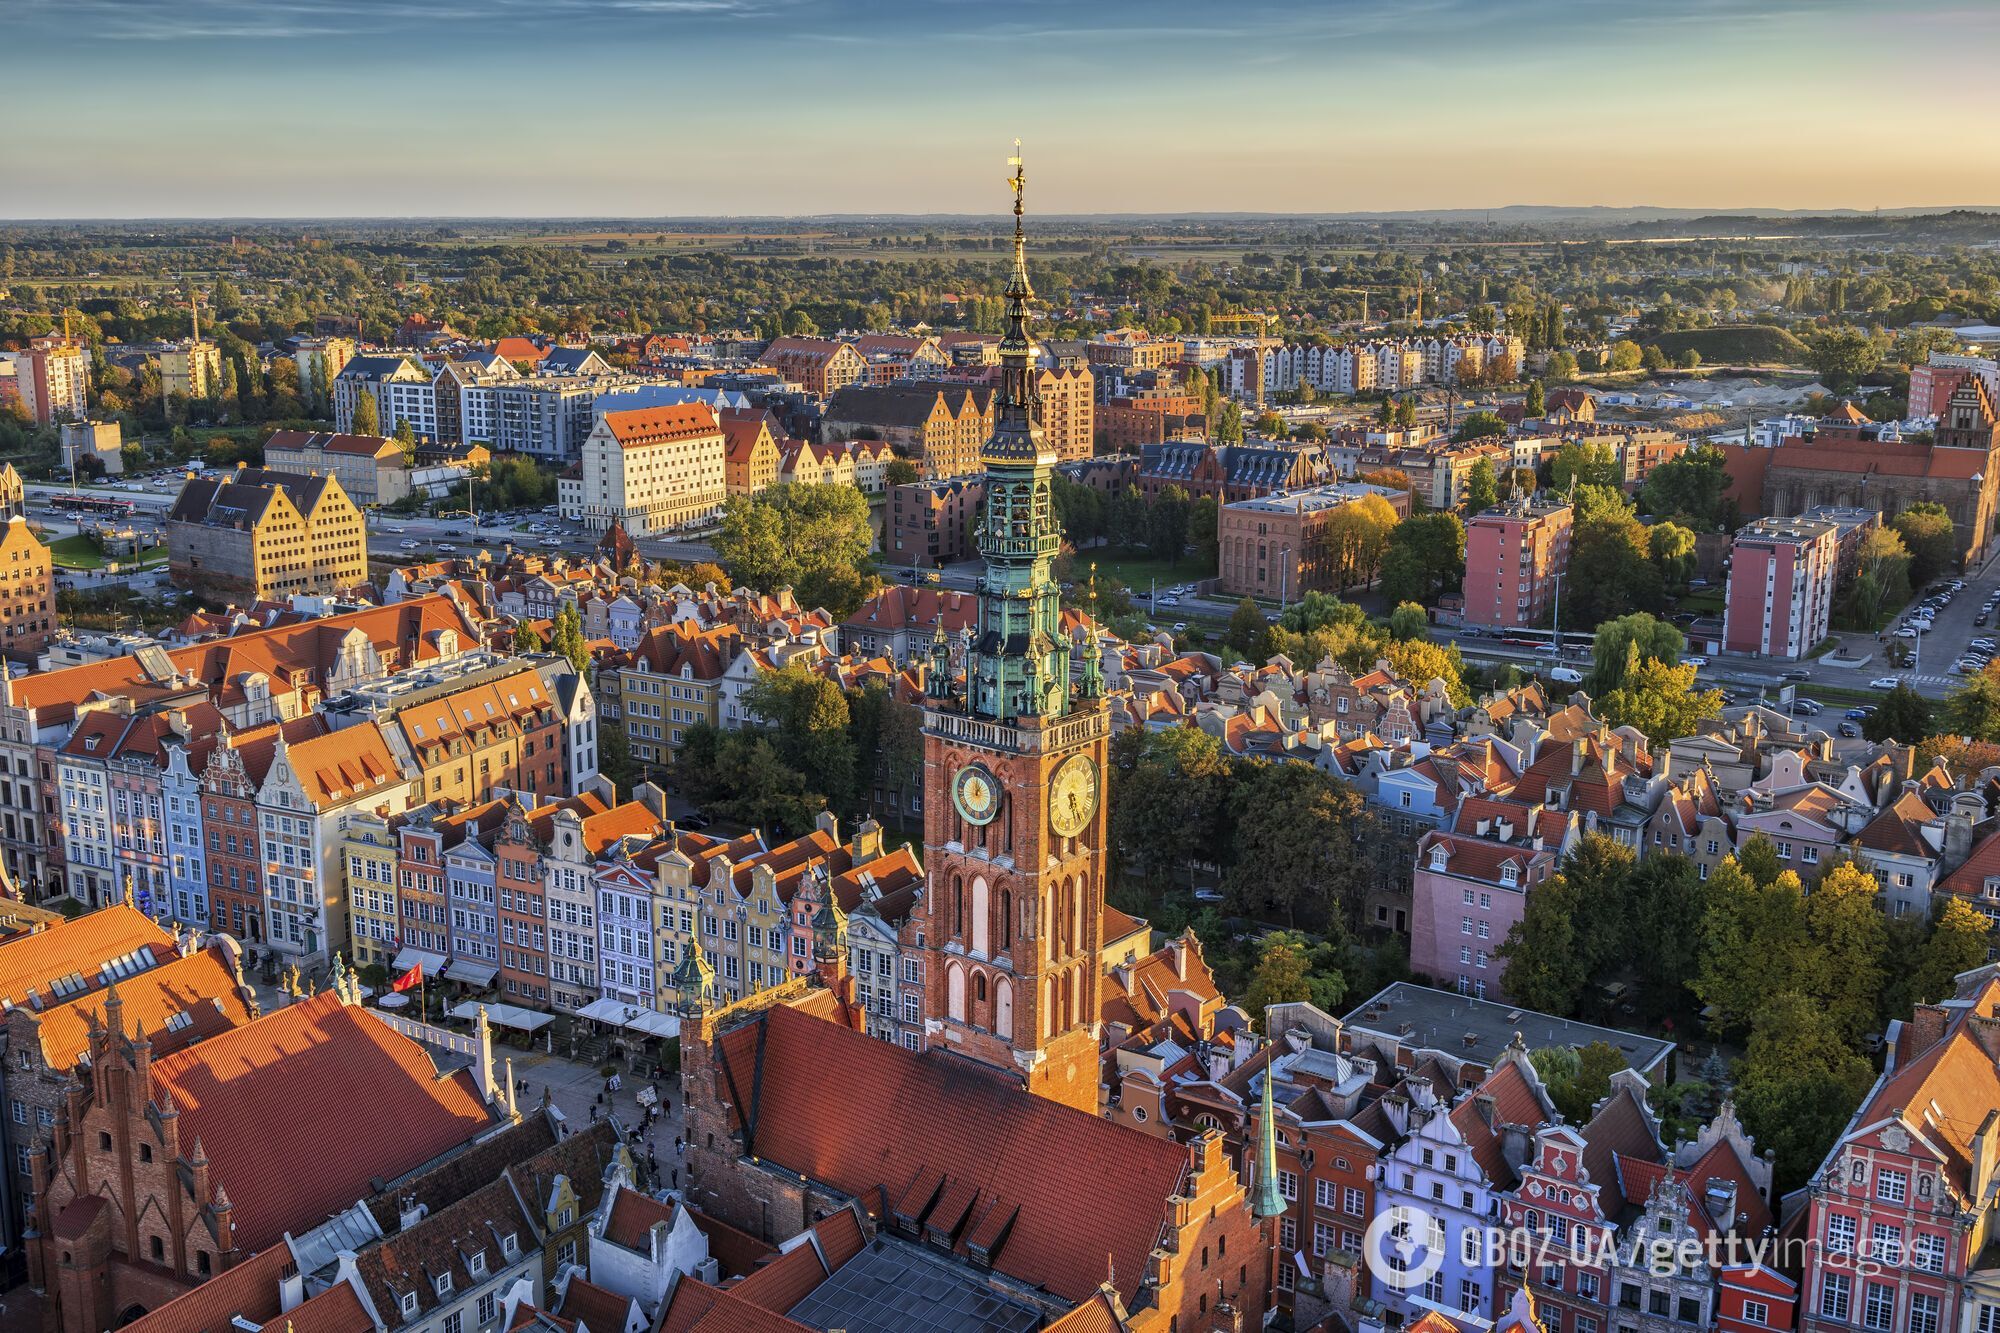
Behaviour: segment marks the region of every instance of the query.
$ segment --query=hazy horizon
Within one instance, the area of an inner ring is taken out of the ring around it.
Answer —
[[[443,0],[421,8],[396,0],[16,0],[0,23],[0,67],[36,125],[0,142],[10,221],[978,217],[1002,211],[1008,141],[1026,141],[1031,210],[1046,216],[1318,215],[1487,209],[1479,200],[1578,199],[1552,208],[1643,207],[1702,212],[1940,209],[2000,176],[2000,139],[1979,129],[2000,39],[2000,8],[1955,0],[1690,0],[1667,13],[1564,0],[1285,3],[1110,0],[1083,10],[1059,0]]]

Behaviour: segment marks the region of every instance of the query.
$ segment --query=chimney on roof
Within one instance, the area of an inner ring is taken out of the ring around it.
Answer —
[[[1572,747],[1572,756],[1571,773],[1573,777],[1579,775],[1585,760],[1587,749],[1587,741],[1580,737],[1574,740]]]
[[[1187,939],[1185,935],[1175,939],[1169,946],[1175,973],[1178,979],[1185,981],[1188,976],[1188,946]]]

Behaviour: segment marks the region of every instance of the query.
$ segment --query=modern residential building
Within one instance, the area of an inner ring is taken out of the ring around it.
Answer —
[[[368,581],[365,517],[335,477],[302,475],[239,466],[232,475],[220,480],[189,477],[165,520],[171,578],[179,585],[211,596],[246,602],[284,598],[298,592],[343,592]]]
[[[357,343],[351,338],[340,336],[302,337],[293,341],[293,356],[301,397],[318,405],[322,382],[331,404],[332,383],[357,352]]]
[[[378,431],[394,435],[399,423],[407,423],[417,438],[441,439],[441,429],[434,376],[425,370],[416,357],[406,354],[365,354],[352,357],[332,379],[335,432],[345,435],[355,434],[355,411],[362,395],[375,399]]]
[[[88,377],[88,355],[83,343],[52,333],[30,338],[27,349],[15,356],[17,386],[22,406],[37,425],[47,426],[61,422],[84,420],[88,414],[87,399]]]
[[[219,393],[222,380],[222,356],[218,345],[197,339],[167,345],[159,354],[161,392],[169,399],[177,397],[187,401],[211,398]]]
[[[1476,515],[1466,524],[1466,572],[1462,588],[1465,625],[1489,628],[1535,627],[1544,624],[1557,602],[1559,582],[1567,571],[1573,514],[1572,506],[1557,500],[1520,498]]]
[[[1761,518],[1739,529],[1732,539],[1723,618],[1722,650],[1788,660],[1802,658],[1826,638],[1830,624],[1838,564],[1838,531],[1834,524],[1800,519]]]
[[[726,439],[715,410],[703,404],[686,404],[661,408],[609,412],[599,419],[584,442],[580,474],[565,497],[565,515],[598,533],[615,525],[634,537],[657,536],[719,515],[727,496]]]
[[[1340,548],[1334,517],[1343,507],[1375,495],[1391,506],[1399,520],[1409,516],[1412,496],[1405,490],[1353,482],[1327,484],[1223,505],[1218,520],[1219,572],[1221,591],[1230,597],[1274,598],[1282,602],[1312,591],[1334,592],[1340,588],[1349,560]]]

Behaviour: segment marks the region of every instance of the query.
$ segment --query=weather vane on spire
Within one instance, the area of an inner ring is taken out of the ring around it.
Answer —
[[[1012,174],[1007,178],[1015,194],[1014,211],[1017,219],[1023,215],[1023,197],[1025,178],[1021,153],[1021,140],[1017,138],[1014,141],[1014,153],[1008,160],[1008,164],[1012,169]]]

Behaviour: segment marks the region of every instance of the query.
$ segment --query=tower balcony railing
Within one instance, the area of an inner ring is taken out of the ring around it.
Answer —
[[[1055,533],[1023,538],[982,536],[979,543],[981,554],[989,558],[1016,559],[1052,559],[1060,553],[1061,537]]]

